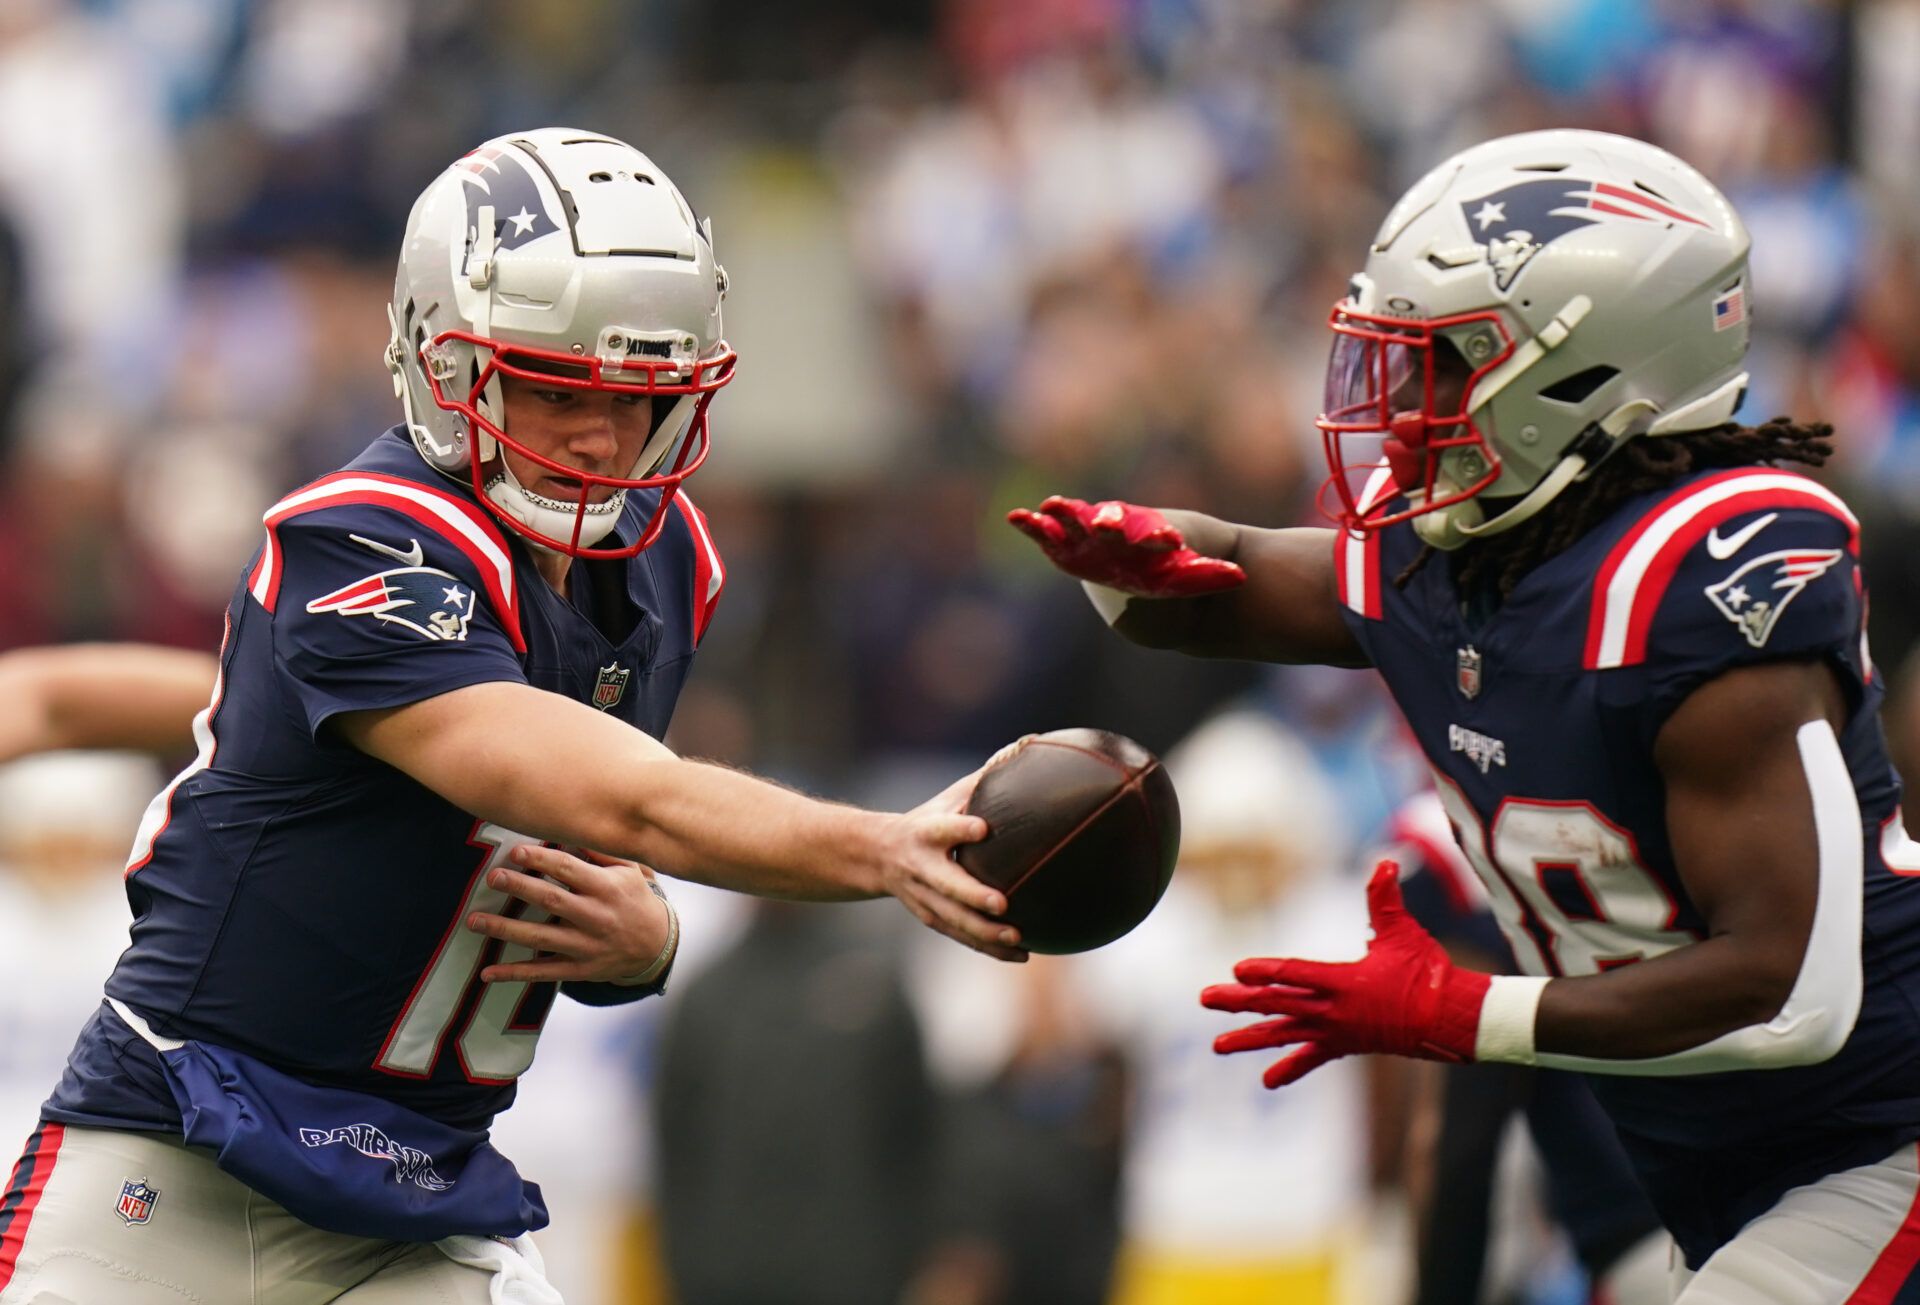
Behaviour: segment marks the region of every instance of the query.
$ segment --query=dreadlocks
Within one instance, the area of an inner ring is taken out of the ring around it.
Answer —
[[[1628,499],[1663,488],[1696,471],[1768,463],[1791,462],[1820,467],[1832,453],[1832,426],[1824,423],[1802,425],[1783,415],[1754,428],[1731,423],[1695,433],[1630,440],[1591,476],[1568,487],[1546,511],[1510,531],[1470,544],[1460,552],[1456,580],[1463,593],[1490,582],[1503,602],[1524,575],[1578,540]],[[1437,550],[1427,545],[1394,580],[1402,589]]]

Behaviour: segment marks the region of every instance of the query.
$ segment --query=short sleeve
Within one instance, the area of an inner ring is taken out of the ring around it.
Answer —
[[[691,577],[692,644],[697,647],[713,617],[726,581],[726,571],[705,515],[683,490],[677,500],[687,524],[692,554]]]
[[[1872,675],[1864,640],[1864,586],[1858,566],[1857,526],[1835,512],[1815,507],[1785,507],[1744,513],[1725,520],[1696,540],[1679,559],[1652,616],[1646,643],[1647,682],[1661,720],[1704,681],[1739,666],[1775,660],[1814,658],[1830,661],[1857,692]]]
[[[272,607],[274,658],[313,733],[339,712],[398,707],[476,683],[527,680],[500,602],[498,577],[489,578],[469,551],[412,520],[380,508],[360,505],[312,512],[278,523],[275,540],[277,573]]]

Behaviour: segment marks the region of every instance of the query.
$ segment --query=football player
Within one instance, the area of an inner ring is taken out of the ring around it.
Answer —
[[[1684,1303],[1920,1299],[1920,1150],[1920,853],[1903,833],[1877,715],[1883,684],[1865,646],[1857,521],[1839,496],[1785,464],[1818,464],[1829,450],[1826,427],[1736,425],[1750,317],[1747,232],[1727,200],[1701,174],[1660,149],[1611,134],[1555,130],[1494,140],[1454,156],[1417,183],[1388,214],[1346,296],[1335,307],[1323,431],[1340,528],[1257,530],[1193,514],[1057,498],[1012,516],[1130,640],[1202,655],[1376,667],[1429,759],[1452,824],[1527,975],[1491,976],[1456,966],[1403,909],[1394,866],[1382,864],[1367,887],[1376,936],[1365,960],[1346,965],[1254,958],[1202,996],[1210,1007],[1272,1017],[1218,1038],[1220,1052],[1293,1047],[1264,1077],[1276,1088],[1348,1053],[1529,1064],[1585,1071],[1684,1258],[1675,1286]]]
[[[510,1103],[555,995],[597,1005],[659,992],[677,949],[677,918],[644,865],[749,893],[825,901],[896,895],[924,924],[1004,959],[1021,959],[1002,896],[960,872],[948,852],[986,829],[960,811],[968,779],[904,816],[817,802],[733,770],[679,759],[658,742],[725,581],[720,554],[683,484],[708,455],[708,406],[734,370],[720,324],[726,281],[706,225],[646,155],[590,130],[544,129],[491,140],[435,178],[412,208],[398,264],[387,358],[405,417],[344,468],[288,495],[266,513],[263,546],[236,586],[210,705],[193,722],[199,754],[149,808],[126,871],[133,934],[0,1203],[0,1302],[397,1302],[553,1302],[526,1231],[546,1222],[538,1190],[486,1141],[489,1120]]]

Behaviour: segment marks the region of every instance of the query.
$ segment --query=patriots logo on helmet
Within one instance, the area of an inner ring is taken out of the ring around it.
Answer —
[[[1737,626],[1751,647],[1763,647],[1787,605],[1812,581],[1830,569],[1844,554],[1838,550],[1792,549],[1770,553],[1747,562],[1726,578],[1704,590],[1717,609]]]
[[[483,147],[465,156],[454,167],[461,172],[465,199],[469,250],[478,232],[479,208],[491,204],[494,214],[494,248],[507,251],[559,229],[547,213],[534,178],[514,155],[496,147]]]
[[[1710,224],[1649,194],[1608,183],[1558,176],[1548,179],[1522,182],[1460,204],[1462,214],[1475,241],[1488,247],[1487,259],[1499,290],[1505,291],[1540,249],[1569,233],[1608,219],[1666,224],[1681,223],[1704,227]]]
[[[431,567],[406,567],[372,575],[308,602],[306,611],[315,614],[335,612],[347,617],[371,616],[380,621],[393,623],[414,631],[432,641],[464,641],[473,612],[474,590],[452,574]]]

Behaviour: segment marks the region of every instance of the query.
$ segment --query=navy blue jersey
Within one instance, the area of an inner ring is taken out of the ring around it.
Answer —
[[[1865,996],[1850,1038],[1834,1058],[1814,1066],[1670,1077],[1590,1076],[1657,1207],[1694,1264],[1795,1184],[1883,1157],[1920,1134],[1920,862],[1898,821],[1899,782],[1886,756],[1877,713],[1883,690],[1866,652],[1857,522],[1839,498],[1806,477],[1769,467],[1702,473],[1625,504],[1600,526],[1523,577],[1503,604],[1482,615],[1465,609],[1446,557],[1433,558],[1402,590],[1391,583],[1421,548],[1409,524],[1335,543],[1340,598],[1351,629],[1388,684],[1433,768],[1448,814],[1524,972],[1581,976],[1652,957],[1702,938],[1704,922],[1676,871],[1653,749],[1658,730],[1692,690],[1732,667],[1777,659],[1818,659],[1832,666],[1848,689],[1850,716],[1839,741],[1844,761],[1864,840],[1864,865],[1820,866],[1823,888],[1846,883],[1865,897],[1860,956]]]
[[[485,872],[528,838],[478,820],[392,767],[352,748],[327,723],[340,712],[395,707],[482,682],[519,681],[599,708],[658,738],[663,733],[725,575],[699,512],[681,495],[658,542],[629,561],[574,562],[568,601],[539,576],[529,551],[460,485],[432,471],[398,428],[380,437],[348,467],[289,495],[266,514],[266,539],[230,604],[215,700],[195,726],[200,753],[149,809],[127,869],[133,938],[105,988],[163,1035],[231,1048],[316,1085],[367,1092],[458,1127],[481,1127],[510,1101],[555,994],[554,984],[479,983],[481,966],[530,954],[462,927],[472,910],[520,912],[523,905],[485,884]],[[151,1051],[105,1006],[83,1033],[45,1115],[66,1122],[177,1130],[180,1120]],[[653,493],[630,493],[615,538],[631,542],[655,502]]]

